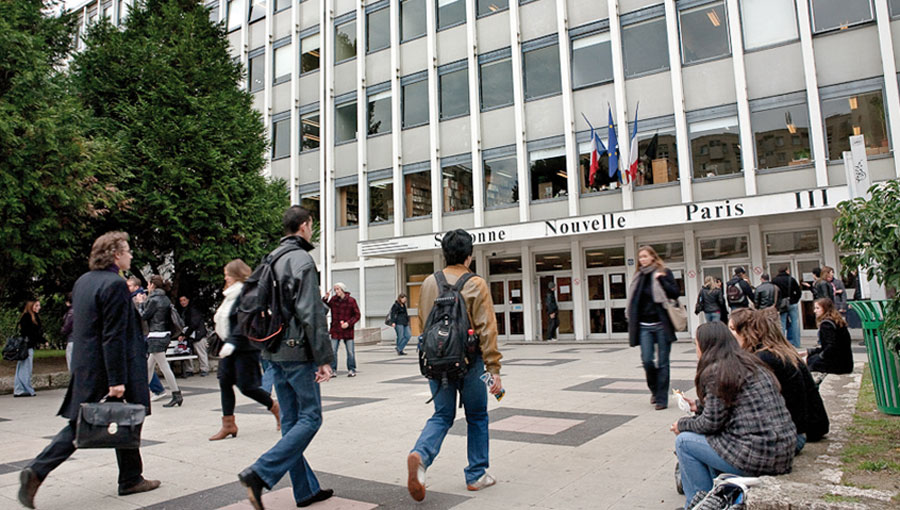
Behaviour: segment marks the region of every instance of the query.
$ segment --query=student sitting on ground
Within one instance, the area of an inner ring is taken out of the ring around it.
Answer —
[[[814,310],[819,328],[818,333],[818,346],[807,351],[807,365],[811,371],[838,374],[845,374],[853,372],[853,359],[850,334],[845,321],[835,307],[831,299],[821,298],[815,301]]]

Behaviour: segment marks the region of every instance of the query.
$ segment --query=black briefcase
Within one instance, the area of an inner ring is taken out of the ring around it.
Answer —
[[[121,402],[107,402],[105,400],[98,403],[82,403],[77,417],[75,445],[78,448],[109,448],[136,449],[140,447],[142,427],[146,412],[144,405]]]

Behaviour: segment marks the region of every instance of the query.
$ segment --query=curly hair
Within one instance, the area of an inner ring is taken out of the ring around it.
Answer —
[[[115,263],[116,256],[129,240],[129,234],[119,231],[112,231],[104,234],[97,238],[93,244],[89,259],[89,266],[90,270],[105,270]]]

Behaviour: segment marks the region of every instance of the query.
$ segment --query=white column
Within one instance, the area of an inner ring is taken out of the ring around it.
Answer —
[[[481,155],[481,129],[480,118],[479,81],[480,71],[478,60],[477,22],[476,0],[466,0],[466,28],[469,96],[470,142],[472,160],[471,162],[473,186],[474,227],[478,228],[484,226],[484,180],[483,163]]]
[[[820,219],[822,235],[822,239],[826,241],[823,244],[823,252],[824,264],[835,268],[839,268],[839,258],[836,249],[835,243],[831,242],[834,236],[833,218],[829,217],[824,217]]]
[[[509,5],[510,35],[512,76],[517,78],[513,80],[513,88],[514,102],[513,106],[515,127],[517,174],[519,194],[519,216],[520,222],[530,221],[530,197],[531,199],[526,136],[524,96],[524,82],[520,25],[519,14],[519,5],[517,1],[513,0]],[[530,323],[526,315],[526,338],[532,338],[527,334]]]
[[[748,269],[748,273],[754,286],[758,286],[761,282],[760,275],[767,272],[764,257],[764,238],[761,232],[759,223],[753,223],[749,225],[749,238],[751,265]],[[757,273],[756,268],[760,268],[761,272]],[[828,239],[833,238],[833,234],[826,238]],[[770,275],[770,278],[774,278],[775,275]]]
[[[430,148],[429,152],[431,184],[432,212],[432,232],[440,232],[442,228],[442,202],[443,198],[441,170],[439,162],[440,150],[440,134],[439,130],[440,122],[439,110],[437,61],[436,44],[436,19],[435,2],[426,0],[426,41],[428,84],[429,116],[429,128]]]
[[[573,323],[575,340],[582,341],[587,339],[587,324],[588,320],[587,303],[587,284],[585,276],[585,262],[580,242],[577,236],[571,240],[572,282],[571,294],[573,301],[574,308],[573,313]]]
[[[321,234],[324,245],[322,265],[321,271],[323,275],[322,281],[324,290],[332,287],[332,265],[334,261],[335,253],[336,191],[334,185],[334,160],[333,155],[335,146],[333,129],[334,111],[334,90],[333,86],[334,60],[334,0],[320,0],[320,40],[322,52],[320,63],[319,84],[321,93],[320,106],[320,136],[323,140],[321,145],[324,149],[319,151],[321,192],[322,203],[320,208]]]
[[[535,327],[539,320],[540,315],[535,306],[534,292],[535,288],[534,282],[535,274],[532,258],[531,246],[523,243],[521,251],[523,273],[522,275],[524,322],[524,333],[526,341],[540,340],[541,330],[540,326]]]
[[[637,255],[635,243],[635,238],[633,234],[629,234],[625,236],[625,248],[626,270],[626,281],[630,282],[630,278],[632,274],[637,268]],[[626,287],[627,297],[630,301],[631,296],[630,293],[630,286]],[[631,264],[628,263],[630,260]]]
[[[627,105],[625,87],[624,60],[623,56],[622,33],[619,17],[619,0],[608,0],[609,20],[615,95],[615,118],[618,126],[617,133],[619,152],[619,171],[628,163],[630,144],[627,117]],[[622,186],[622,210],[628,210],[633,209],[633,185]]]
[[[356,142],[357,154],[358,189],[358,233],[360,241],[368,240],[369,204],[367,173],[367,142],[368,120],[367,110],[368,106],[366,75],[366,25],[367,21],[364,2],[358,2],[356,12],[356,63],[357,85],[356,89],[357,101],[357,138]],[[364,271],[360,265],[360,274]]]
[[[265,18],[265,47],[264,60],[264,99],[263,103],[265,107],[263,114],[264,124],[269,135],[270,142],[274,145],[274,131],[271,120],[273,105],[272,89],[273,79],[273,50],[272,45],[273,41],[272,24],[272,15],[274,0],[269,0],[265,2],[266,13]],[[272,173],[272,153],[271,148],[266,153],[266,165],[262,173],[267,177],[271,177]],[[248,0],[251,9],[255,0]],[[293,182],[289,185],[293,188]]]
[[[682,203],[693,202],[691,165],[690,140],[686,119],[682,69],[680,54],[680,44],[678,34],[678,15],[675,0],[666,0],[665,5],[668,45],[673,102],[679,169],[679,180]]]
[[[292,54],[291,77],[291,102],[290,131],[291,135],[290,148],[290,176],[289,180],[290,200],[292,205],[300,203],[299,190],[299,151],[300,147],[299,114],[300,101],[299,94],[299,53],[300,43],[299,39],[300,23],[300,7],[298,3],[293,3],[290,10],[291,22],[291,50]]]
[[[744,60],[744,51],[740,20],[740,12],[738,0],[727,0],[726,6],[732,50],[732,58],[735,81],[736,101],[738,112],[741,146],[742,146],[741,155],[745,185],[745,194],[749,196],[757,194],[755,146],[751,122],[747,87],[746,68]]]
[[[119,27],[119,0],[113,0],[112,5],[112,19],[110,20],[113,25]]]
[[[684,243],[685,269],[684,276],[686,296],[686,302],[680,303],[687,306],[689,326],[688,329],[693,337],[701,321],[700,317],[692,313],[702,285],[700,267],[698,261],[695,236],[693,229],[689,228],[684,230]],[[691,273],[695,276],[690,277]]]
[[[823,187],[828,186],[827,159],[825,148],[825,139],[818,85],[814,52],[812,40],[812,33],[808,0],[795,0],[798,17],[798,22],[801,45],[810,121],[810,143],[812,147],[815,166],[817,187]]]
[[[578,146],[575,134],[574,100],[571,75],[571,45],[568,30],[567,0],[556,0],[557,14],[558,45],[560,60],[560,67],[562,98],[562,107],[567,168],[567,187],[569,216],[579,216],[580,206],[579,198],[580,194],[579,155]],[[576,326],[576,340],[585,336],[579,336]]]
[[[404,192],[402,174],[402,119],[400,73],[400,33],[399,19],[400,13],[399,2],[390,2],[390,19],[391,99],[392,121],[391,133],[392,147],[392,163],[394,218],[393,225],[395,238],[403,235],[403,220],[404,216],[403,205]]]
[[[900,179],[900,158],[897,154],[900,149],[900,87],[898,87],[897,72],[890,22],[890,16],[887,0],[875,0],[875,4],[879,41],[885,80],[886,104],[888,108],[888,116],[890,123],[889,131],[894,155],[893,160],[895,168],[895,175]]]

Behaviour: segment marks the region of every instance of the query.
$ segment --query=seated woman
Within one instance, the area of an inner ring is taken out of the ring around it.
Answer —
[[[679,419],[670,428],[677,436],[675,444],[687,506],[697,492],[711,490],[715,475],[723,472],[743,476],[775,475],[790,472],[796,445],[797,433],[783,399],[777,381],[756,357],[742,350],[725,325],[719,321],[701,325],[697,331],[696,348],[699,359],[695,381],[699,401],[687,400],[696,415]]]
[[[807,365],[811,371],[839,374],[845,374],[853,372],[853,359],[850,334],[846,322],[837,310],[831,299],[821,298],[815,301],[814,310],[818,326],[818,346],[807,351]]]
[[[742,309],[732,314],[728,327],[743,349],[756,355],[775,375],[781,387],[781,392],[798,434],[797,441],[797,454],[801,450],[807,441],[819,441],[828,431],[830,423],[817,387],[805,363],[794,347],[786,340],[782,333],[778,312],[771,308],[758,311]]]

